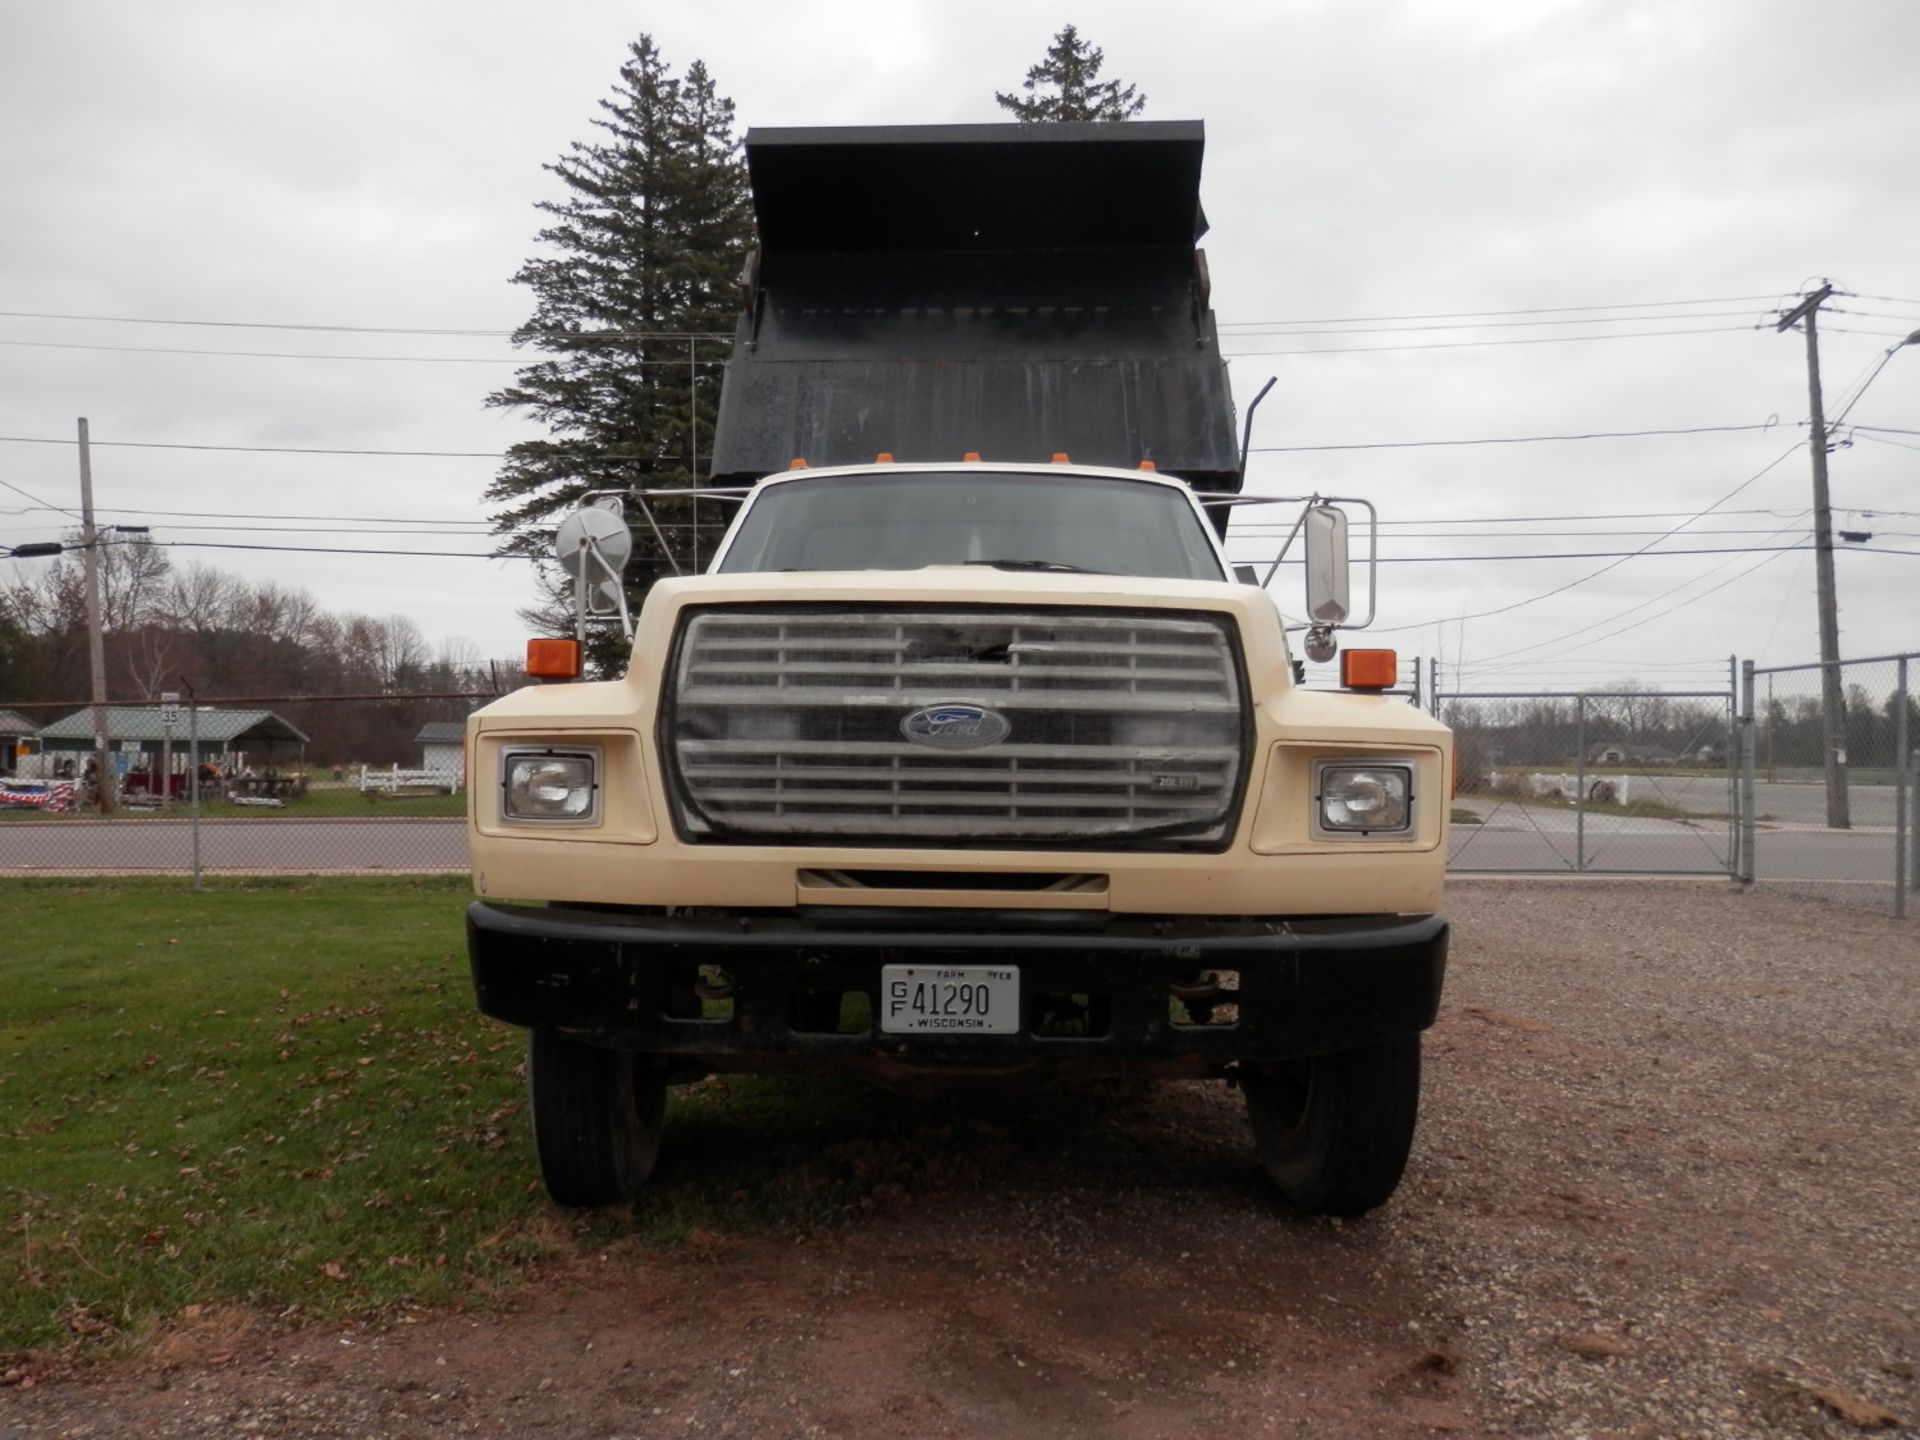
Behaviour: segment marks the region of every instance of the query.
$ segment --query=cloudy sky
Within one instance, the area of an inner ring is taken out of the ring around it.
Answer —
[[[1500,690],[1638,678],[1681,687],[1718,678],[1733,652],[1778,665],[1817,657],[1812,555],[1810,540],[1805,343],[1768,322],[1824,276],[1843,289],[1820,324],[1829,414],[1920,319],[1920,7],[1907,0],[1694,0],[1108,3],[1052,13],[1024,3],[611,3],[105,3],[0,1],[0,437],[0,545],[55,538],[77,500],[75,417],[90,418],[101,521],[149,525],[175,558],[305,587],[329,610],[411,615],[431,640],[514,655],[529,591],[521,563],[484,559],[487,457],[532,430],[480,404],[515,364],[506,338],[530,303],[510,282],[555,185],[540,167],[589,131],[631,37],[650,31],[676,70],[703,58],[747,126],[982,122],[1070,19],[1149,97],[1147,119],[1204,119],[1213,296],[1241,405],[1278,376],[1257,420],[1251,491],[1366,495],[1386,518],[1380,621],[1404,653],[1440,654],[1460,684]],[[1851,411],[1831,468],[1837,527],[1874,535],[1838,558],[1843,651],[1864,656],[1920,645],[1920,345],[1893,355]],[[212,547],[251,545],[459,552],[454,559]],[[1495,444],[1417,444],[1682,429],[1706,432]],[[482,452],[481,458],[285,453],[298,449]]]

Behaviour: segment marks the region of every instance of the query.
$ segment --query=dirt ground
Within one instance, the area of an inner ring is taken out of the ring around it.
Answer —
[[[1456,885],[1449,999],[1429,1042],[1422,1128],[1403,1190],[1376,1216],[1340,1224],[1279,1210],[1256,1163],[1236,1092],[1197,1083],[1087,1099],[1086,1122],[1057,1155],[1036,1157],[1005,1144],[1019,1099],[943,1101],[919,1138],[871,1145],[871,1189],[858,1212],[824,1231],[747,1237],[702,1232],[672,1253],[622,1243],[556,1268],[514,1313],[412,1316],[376,1327],[287,1329],[240,1310],[190,1313],[139,1362],[0,1391],[0,1440],[23,1436],[1141,1437],[1229,1436],[1837,1436],[1916,1423],[1920,1340],[1920,924],[1707,885],[1484,882]]]

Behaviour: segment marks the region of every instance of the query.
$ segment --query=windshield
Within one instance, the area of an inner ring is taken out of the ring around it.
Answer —
[[[1226,578],[1203,521],[1185,495],[1164,484],[1041,472],[1013,474],[921,472],[823,477],[779,483],[753,499],[718,569],[722,572],[905,569],[962,564],[1215,581]]]

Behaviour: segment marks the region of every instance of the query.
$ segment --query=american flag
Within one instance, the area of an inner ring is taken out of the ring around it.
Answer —
[[[0,806],[41,810],[48,813],[65,813],[74,811],[74,782],[60,781],[49,784],[28,784],[0,782]]]

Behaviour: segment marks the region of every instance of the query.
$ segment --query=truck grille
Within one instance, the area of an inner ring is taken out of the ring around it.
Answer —
[[[970,608],[850,609],[732,607],[691,612],[683,624],[661,733],[679,827],[690,840],[848,843],[1190,849],[1219,849],[1231,833],[1245,769],[1245,704],[1230,619],[1202,613]]]

